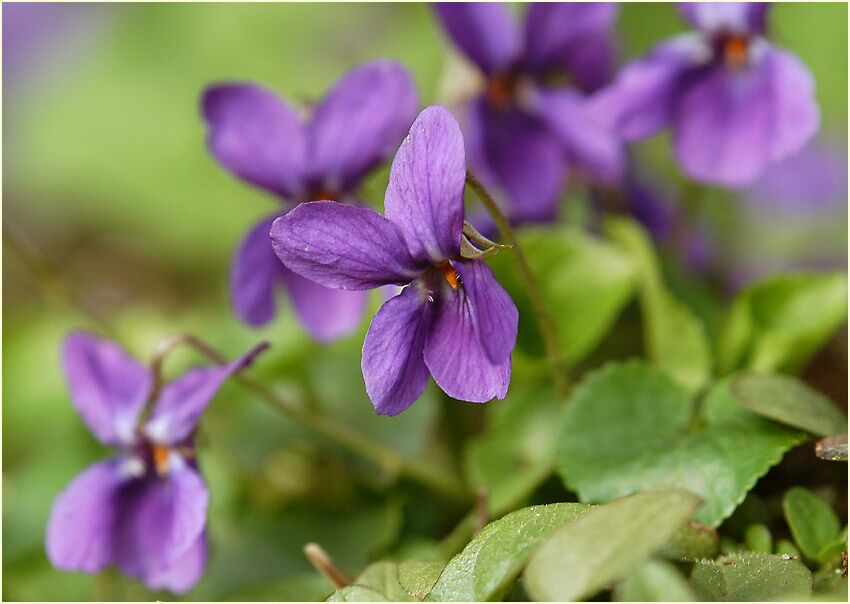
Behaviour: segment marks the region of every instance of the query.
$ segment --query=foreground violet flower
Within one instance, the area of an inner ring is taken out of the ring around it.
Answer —
[[[503,192],[509,202],[504,210],[513,223],[553,220],[569,167],[595,182],[608,183],[617,181],[623,172],[625,160],[620,140],[593,120],[586,109],[584,96],[609,80],[614,56],[611,30],[618,10],[614,3],[531,3],[528,8],[524,32],[513,19],[508,5],[500,3],[437,3],[436,12],[456,46],[484,73],[485,89],[463,109],[469,164],[488,188]]]
[[[461,256],[464,221],[463,196],[466,170],[463,140],[458,124],[446,109],[431,105],[419,115],[393,161],[385,201],[385,217],[367,208],[346,206],[325,201],[302,204],[274,222],[271,232],[274,249],[281,261],[293,271],[326,286],[361,291],[387,285],[406,285],[402,292],[385,303],[373,319],[363,345],[362,370],[367,391],[378,414],[395,415],[407,409],[423,392],[430,374],[444,392],[457,399],[481,403],[506,396],[511,374],[511,355],[517,336],[518,310],[484,261]]]
[[[293,204],[320,199],[341,202],[357,202],[356,190],[363,177],[377,165],[387,159],[400,142],[415,116],[418,100],[412,80],[404,67],[389,61],[375,61],[353,69],[312,109],[308,118],[303,121],[293,108],[262,87],[247,83],[235,83],[212,86],[203,93],[202,109],[208,128],[208,146],[213,156],[227,169],[241,179]],[[349,292],[325,288],[286,269],[274,255],[268,235],[273,220],[282,214],[282,210],[260,220],[246,235],[236,252],[230,275],[230,292],[235,314],[245,322],[257,326],[266,324],[275,316],[275,289],[281,285],[287,290],[296,313],[309,332],[319,341],[328,342],[352,332],[361,320],[366,300],[365,292]]]
[[[591,103],[595,117],[617,131],[628,141],[643,138],[669,126],[673,131],[675,154],[683,169],[694,179],[729,186],[742,186],[754,182],[768,165],[796,152],[810,140],[819,127],[819,111],[814,95],[814,82],[811,74],[795,55],[774,46],[765,37],[766,3],[683,3],[681,10],[685,18],[699,31],[681,35],[658,45],[644,57],[626,66],[612,85],[596,93]]]
[[[54,502],[47,530],[46,547],[50,561],[58,569],[94,573],[113,563],[127,574],[142,580],[150,590],[167,589],[175,593],[187,592],[201,577],[206,563],[206,515],[209,496],[195,459],[193,434],[201,414],[226,378],[247,365],[266,345],[261,346],[227,366],[194,368],[160,389],[147,418],[142,422],[143,410],[151,397],[154,380],[151,370],[128,357],[117,344],[75,331],[66,338],[63,351],[63,366],[74,405],[93,434],[101,443],[120,449],[116,456],[94,464],[74,479]]]

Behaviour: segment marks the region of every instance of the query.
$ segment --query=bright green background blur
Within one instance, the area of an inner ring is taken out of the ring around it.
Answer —
[[[3,424],[3,599],[150,599],[138,585],[111,572],[99,578],[53,571],[43,553],[44,528],[53,497],[86,465],[106,454],[82,426],[69,402],[58,364],[60,344],[68,329],[93,327],[87,318],[64,301],[64,290],[109,319],[133,353],[146,360],[159,340],[176,330],[197,333],[233,357],[263,338],[274,346],[259,364],[259,373],[282,392],[297,397],[305,380],[318,389],[329,411],[411,455],[446,456],[453,454],[452,421],[479,421],[484,408],[443,401],[432,386],[412,410],[395,419],[376,417],[364,393],[358,365],[362,331],[325,350],[312,345],[287,308],[270,328],[257,332],[240,325],[229,312],[225,280],[233,247],[249,225],[272,208],[276,201],[230,177],[207,156],[197,100],[206,83],[230,79],[256,80],[299,102],[318,98],[348,67],[376,57],[394,57],[411,68],[424,104],[436,102],[447,54],[445,42],[427,5],[257,4],[89,6],[85,48],[67,57],[59,33],[49,55],[36,57],[12,88],[4,82],[3,116],[4,212],[4,243]],[[417,547],[412,536],[445,533],[413,489],[389,500],[379,496],[382,477],[340,451],[329,449],[233,385],[226,386],[204,418],[199,439],[201,463],[212,493],[210,565],[191,599],[301,599],[323,597],[329,591],[300,553],[305,541],[320,541],[346,569],[357,570],[395,541],[401,529],[408,537],[404,547]],[[798,53],[816,75],[826,137],[843,145],[847,124],[847,7],[843,4],[785,4],[770,14],[773,38]],[[634,56],[661,38],[685,28],[670,5],[625,5],[620,22],[625,56]],[[821,224],[794,223],[800,250],[816,244],[842,256],[846,251],[846,213]],[[678,179],[663,138],[641,146],[656,173]],[[386,171],[371,180],[366,194],[379,205]],[[175,371],[198,358],[180,353],[169,367]],[[761,249],[776,245],[750,236],[749,246]]]

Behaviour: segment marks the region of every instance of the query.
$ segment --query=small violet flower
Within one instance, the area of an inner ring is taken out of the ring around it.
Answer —
[[[765,21],[768,5],[763,3],[709,3],[681,4],[681,13],[699,31],[680,35],[658,45],[644,57],[626,65],[613,84],[596,93],[591,103],[595,117],[615,130],[628,141],[644,138],[667,126],[672,127],[675,155],[683,168],[693,179],[729,186],[740,186],[753,183],[768,165],[796,152],[814,135],[819,126],[819,110],[814,97],[814,82],[811,74],[795,55],[774,46],[765,37]]]
[[[482,93],[464,108],[467,151],[470,165],[485,184],[507,197],[506,214],[515,223],[552,220],[556,216],[558,199],[570,167],[598,182],[609,183],[620,179],[625,161],[621,141],[592,120],[585,106],[584,94],[592,91],[609,80],[615,55],[610,32],[618,10],[614,3],[533,3],[528,7],[524,33],[514,20],[507,5],[500,3],[437,3],[436,12],[454,43],[484,73],[485,85]]]
[[[403,67],[391,61],[375,61],[356,68],[347,73],[303,121],[290,106],[262,87],[244,82],[211,86],[203,94],[202,109],[208,128],[208,146],[213,156],[227,169],[241,179],[265,190],[292,204],[319,199],[356,203],[356,190],[361,180],[370,170],[389,157],[411,124],[418,106],[418,98],[411,78]],[[275,258],[268,236],[272,221],[283,212],[278,211],[258,222],[248,233],[236,251],[230,273],[230,294],[236,315],[247,323],[258,326],[268,323],[275,316],[275,290],[280,285],[287,290],[296,313],[309,332],[319,341],[331,341],[352,332],[361,320],[366,301],[366,293],[328,289],[289,271]]]
[[[401,293],[386,302],[372,320],[362,348],[362,369],[367,392],[379,414],[394,415],[406,410],[422,393],[430,375],[450,397],[478,403],[506,396],[511,374],[511,354],[517,337],[518,311],[485,262],[460,256],[464,222],[463,196],[466,170],[463,139],[457,122],[445,108],[431,105],[420,114],[394,158],[384,204],[385,217],[368,208],[346,206],[325,201],[302,204],[274,222],[271,233],[275,253],[289,269],[326,286],[352,290],[370,289],[390,284],[406,286]]]
[[[47,527],[46,548],[51,563],[58,569],[94,573],[113,563],[122,571],[143,581],[152,590],[165,588],[179,594],[187,591],[200,579],[206,562],[206,516],[209,494],[198,471],[192,436],[201,414],[218,389],[231,374],[247,365],[266,345],[261,346],[227,366],[195,368],[161,388],[147,419],[140,422],[154,382],[151,370],[128,357],[117,344],[75,331],[66,338],[63,351],[63,366],[74,405],[93,434],[101,443],[121,449],[116,456],[94,464],[77,476],[55,500]]]

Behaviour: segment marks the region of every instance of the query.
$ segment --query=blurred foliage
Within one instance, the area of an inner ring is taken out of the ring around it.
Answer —
[[[267,338],[274,348],[251,371],[282,396],[300,401],[313,391],[323,411],[410,457],[434,461],[490,494],[481,519],[379,469],[290,422],[234,383],[225,386],[204,418],[198,440],[201,467],[210,487],[210,561],[204,578],[186,600],[298,600],[327,598],[334,588],[311,567],[301,550],[306,542],[318,541],[359,585],[337,593],[337,600],[423,598],[462,583],[469,597],[526,597],[523,574],[534,544],[552,529],[532,506],[498,519],[517,507],[560,502],[545,509],[576,510],[579,497],[601,502],[648,487],[688,487],[705,498],[696,519],[717,525],[755,488],[718,530],[726,547],[775,550],[756,554],[739,551],[699,563],[655,534],[625,561],[615,543],[599,551],[615,557],[617,573],[599,574],[594,566],[569,593],[588,597],[612,581],[614,598],[671,598],[694,592],[720,599],[846,594],[846,581],[834,572],[848,533],[835,518],[846,517],[846,478],[833,463],[815,459],[810,441],[779,458],[805,436],[771,420],[810,430],[802,422],[740,407],[724,383],[711,386],[712,372],[800,370],[808,384],[846,405],[846,335],[833,335],[846,321],[846,275],[805,273],[763,279],[737,295],[730,308],[720,288],[652,249],[639,227],[622,221],[628,239],[585,231],[575,190],[567,198],[567,224],[520,234],[554,311],[577,387],[567,402],[548,389],[541,342],[508,251],[491,263],[521,309],[521,330],[510,396],[486,407],[449,401],[432,383],[414,407],[397,418],[376,417],[364,391],[359,366],[365,322],[357,333],[327,348],[312,343],[284,303],[278,320],[261,332],[242,326],[229,312],[225,279],[233,247],[248,226],[279,202],[225,174],[206,153],[197,99],[206,84],[226,79],[257,80],[296,102],[314,102],[350,66],[377,57],[396,58],[410,68],[424,104],[442,101],[447,46],[428,6],[420,4],[159,4],[95,5],[68,39],[55,32],[48,56],[34,52],[23,71],[4,81],[3,518],[3,593],[6,600],[171,600],[109,570],[95,577],[53,570],[43,553],[44,528],[53,499],[78,471],[107,453],[90,437],[70,404],[58,364],[59,343],[71,328],[96,328],[80,305],[108,320],[128,350],[146,360],[163,337],[178,331],[194,332],[231,357]],[[777,5],[771,15],[771,33],[813,69],[823,115],[823,138],[847,146],[847,5]],[[781,217],[744,221],[744,200],[737,194],[710,188],[702,206],[729,263],[782,249],[783,261],[814,249],[837,255],[846,271],[846,198],[836,214],[782,223]],[[668,4],[625,4],[619,23],[623,56],[632,57],[685,26]],[[682,177],[671,158],[666,134],[635,145],[635,159],[661,185],[679,186]],[[388,173],[384,167],[363,186],[365,199],[379,208]],[[720,489],[707,469],[723,458],[732,482]],[[653,364],[612,364],[585,377],[583,370],[645,353]],[[187,351],[168,361],[169,374],[201,360]],[[579,525],[556,539],[598,542]],[[686,538],[706,537],[713,554],[718,535],[700,530]],[[471,543],[473,522],[493,520]],[[644,386],[659,396],[633,400],[632,393]],[[623,472],[624,458],[648,473]],[[750,580],[781,573],[781,584]],[[799,549],[809,567],[785,556]],[[683,463],[678,474],[656,469]],[[521,523],[524,537],[503,528]],[[664,508],[654,520],[673,522]],[[551,476],[557,464],[564,481]]]

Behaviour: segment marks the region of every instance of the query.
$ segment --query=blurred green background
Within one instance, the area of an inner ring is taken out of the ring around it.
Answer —
[[[447,402],[432,385],[412,410],[397,418],[376,418],[362,387],[358,357],[364,330],[324,349],[312,344],[286,307],[269,328],[257,332],[238,323],[229,312],[225,280],[233,247],[249,225],[277,201],[233,179],[206,154],[197,98],[205,85],[218,80],[256,80],[297,102],[317,99],[349,67],[372,58],[391,57],[409,66],[424,104],[440,101],[448,48],[428,6],[420,4],[144,4],[26,7],[3,4],[3,312],[3,597],[7,600],[150,599],[138,584],[111,572],[98,577],[53,571],[43,552],[44,530],[52,499],[83,467],[106,454],[83,427],[69,401],[58,365],[60,342],[69,329],[95,327],[68,299],[105,317],[136,356],[147,359],[160,339],[176,331],[196,332],[233,358],[263,338],[274,345],[256,371],[279,391],[297,398],[306,383],[317,389],[328,411],[410,455],[451,459],[457,446],[451,435],[457,424],[481,422],[482,407]],[[205,416],[199,438],[200,460],[212,494],[210,563],[206,575],[188,599],[306,599],[326,596],[329,590],[300,552],[305,541],[320,541],[346,569],[357,570],[390,547],[417,548],[420,540],[446,533],[439,514],[415,504],[421,494],[411,487],[382,497],[382,475],[311,436],[234,385],[227,385]],[[795,3],[776,6],[770,18],[773,39],[798,53],[815,74],[823,116],[822,138],[846,152],[847,108],[847,5]],[[792,264],[815,249],[831,263],[846,266],[847,234],[846,197],[827,215],[761,218],[745,229],[740,199],[722,195],[711,214],[725,248],[735,251],[729,260]],[[623,57],[632,57],[684,26],[670,5],[624,5],[619,24]],[[677,182],[664,136],[639,146],[642,159],[667,181]],[[384,169],[365,188],[369,200],[379,206],[386,180]],[[198,358],[181,352],[168,367],[175,372]],[[778,223],[794,236],[776,237]]]

